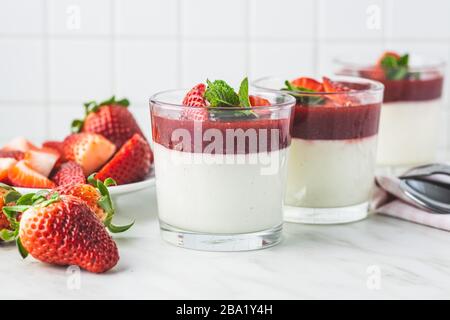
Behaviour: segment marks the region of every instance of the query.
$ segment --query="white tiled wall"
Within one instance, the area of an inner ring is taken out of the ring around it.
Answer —
[[[363,55],[390,48],[436,56],[450,61],[450,0],[171,0],[0,0],[0,144],[18,134],[30,137],[37,142],[46,138],[62,138],[68,131],[70,120],[82,115],[81,101],[93,99],[102,99],[114,93],[131,98],[133,110],[149,133],[147,101],[151,94],[164,89],[190,86],[208,78],[223,78],[236,85],[246,74],[253,78],[273,74],[292,76],[307,74],[324,74],[332,72],[332,58],[339,54],[353,52]],[[450,111],[442,122],[450,123]]]

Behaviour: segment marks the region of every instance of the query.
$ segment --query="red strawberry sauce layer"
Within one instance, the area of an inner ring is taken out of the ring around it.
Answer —
[[[195,124],[194,121],[188,120],[172,119],[159,116],[153,115],[152,120],[153,139],[157,143],[167,148],[185,152],[219,154],[243,154],[274,151],[285,148],[290,145],[290,133],[291,121],[288,119],[255,119],[243,121],[207,121]],[[194,132],[198,136],[202,137],[208,129],[213,129],[222,136],[224,143],[219,150],[211,151],[210,149],[204,150],[207,146],[214,142],[214,138],[210,141],[203,138],[198,145],[195,145]],[[245,138],[245,133],[247,129],[254,129],[258,143],[254,143],[250,144],[248,139],[245,139],[245,145],[242,147],[238,147],[238,138]],[[188,131],[191,138],[190,145],[188,141],[182,141],[182,138],[177,141],[172,141],[172,133],[177,129],[184,129]],[[229,146],[226,142],[226,132],[229,128],[239,137],[234,139],[234,145]],[[274,145],[272,146],[271,135],[272,129],[279,129],[278,141],[274,141]],[[266,136],[259,131],[261,129],[266,129]],[[243,131],[233,131],[241,128]]]
[[[436,99],[441,97],[443,88],[443,77],[437,74],[435,77],[431,77],[424,79],[406,79],[400,80],[378,79],[373,79],[383,83],[385,87],[384,94],[384,102],[409,101],[424,101]],[[370,74],[364,71],[360,71],[361,76],[370,78]]]
[[[328,106],[306,106],[297,104],[295,107],[295,116],[292,134],[292,137],[307,140],[333,140],[356,139],[372,136],[377,134],[378,130],[381,104],[376,104],[353,106],[348,107],[338,106],[334,107]]]

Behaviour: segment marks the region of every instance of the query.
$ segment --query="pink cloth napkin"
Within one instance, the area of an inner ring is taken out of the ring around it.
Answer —
[[[400,179],[394,177],[378,176],[376,180],[378,186],[375,192],[371,206],[374,212],[421,224],[440,229],[450,231],[450,214],[439,214],[430,212],[415,206],[413,202],[403,195],[399,190]],[[434,179],[443,180],[442,176]]]

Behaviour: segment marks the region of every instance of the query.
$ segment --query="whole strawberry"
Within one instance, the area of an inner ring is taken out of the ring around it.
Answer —
[[[61,185],[54,189],[49,196],[55,193],[62,195],[69,195],[74,196],[84,201],[91,210],[110,232],[115,233],[123,232],[129,229],[134,223],[123,226],[117,226],[112,223],[112,220],[115,213],[115,208],[108,189],[109,185],[115,185],[116,183],[113,179],[107,178],[103,184],[103,182],[95,179],[93,174],[88,178],[89,184],[82,183],[78,184]]]
[[[60,196],[55,193],[50,199],[42,201],[41,197],[30,206],[21,206],[5,207],[4,211],[9,215],[10,219],[14,219],[14,213],[25,209],[19,223],[15,223],[16,229],[11,237],[15,239],[21,254],[24,258],[29,254],[38,260],[47,263],[59,265],[76,265],[91,272],[98,273],[106,272],[117,264],[119,257],[117,246],[104,227],[83,200],[73,196]]]
[[[86,179],[84,174],[83,169],[79,164],[73,161],[69,161],[64,163],[56,170],[51,179],[59,186],[79,184],[82,184],[86,182]]]
[[[127,108],[130,102],[126,99],[116,100],[114,96],[109,99],[98,104],[94,101],[88,102],[84,104],[85,110],[85,118],[82,120],[75,120],[72,124],[72,132],[76,133],[85,132],[101,134],[113,143],[116,147],[118,149],[135,134],[139,134],[143,136],[142,132],[131,112]]]

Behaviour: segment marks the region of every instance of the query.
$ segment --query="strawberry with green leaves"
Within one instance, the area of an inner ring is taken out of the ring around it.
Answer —
[[[4,229],[9,230],[11,226],[8,218],[3,212],[3,207],[5,206],[14,205],[17,200],[21,197],[21,196],[22,195],[13,188],[8,185],[1,183],[0,184],[0,232]]]
[[[114,205],[109,192],[108,187],[117,184],[114,180],[110,178],[105,179],[105,183],[94,178],[95,174],[92,174],[88,179],[89,184],[82,183],[78,184],[62,185],[51,191],[50,196],[54,193],[65,195],[74,196],[84,201],[91,210],[110,232],[115,233],[120,233],[126,231],[133,226],[134,222],[124,226],[117,226],[112,223],[112,221],[115,211]]]
[[[20,253],[24,259],[30,254],[36,259],[46,263],[61,265],[76,265],[90,272],[101,273],[108,271],[116,265],[119,259],[117,246],[102,224],[84,201],[76,197],[68,195],[60,195],[54,192],[49,199],[43,194],[38,193],[24,196],[18,199],[16,205],[4,207],[3,210],[11,224],[11,230],[3,229],[0,233],[0,237],[6,241],[16,241]],[[20,223],[16,218],[19,212],[21,215]]]
[[[115,96],[110,97],[112,98],[99,103],[91,101],[84,104],[85,112],[85,119],[74,120],[72,123],[72,133],[78,133],[82,132],[100,134],[112,142],[116,147],[118,149],[135,134],[139,134],[143,136],[142,132],[134,117],[128,109],[130,102],[126,99],[116,100]]]
[[[198,109],[194,108],[186,108],[182,114],[182,119],[203,121],[207,120],[211,116],[215,118],[257,117],[257,113],[250,109],[270,105],[270,102],[266,99],[256,96],[249,95],[249,90],[248,77],[241,82],[238,93],[228,84],[222,80],[217,80],[213,81],[207,80],[207,85],[203,84],[198,84],[188,92],[183,101],[184,106],[198,107]],[[226,110],[226,108],[233,108],[232,111]]]
[[[377,67],[383,70],[385,75],[386,79],[393,80],[401,80],[407,78],[409,75],[409,66],[408,68],[409,60],[409,54],[400,55],[395,52],[391,52],[387,51],[379,59],[377,63]]]

